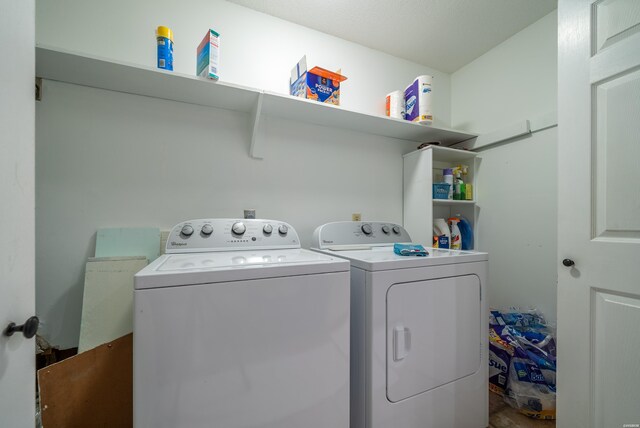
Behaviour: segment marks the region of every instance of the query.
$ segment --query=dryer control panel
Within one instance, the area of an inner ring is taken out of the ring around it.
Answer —
[[[361,222],[345,221],[328,223],[318,227],[314,232],[312,243],[312,248],[323,249],[351,249],[363,247],[382,246],[387,246],[397,243],[410,243],[411,239],[407,231],[401,226],[397,224],[385,222]]]
[[[167,240],[166,253],[179,253],[271,249],[287,249],[300,248],[300,242],[297,232],[287,223],[275,220],[259,219],[196,219],[182,222],[173,227]]]

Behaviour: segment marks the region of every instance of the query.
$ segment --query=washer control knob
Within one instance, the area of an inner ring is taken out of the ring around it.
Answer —
[[[370,235],[372,232],[372,228],[370,224],[365,224],[361,226],[361,228],[362,232],[366,235]]]
[[[209,225],[208,223],[202,226],[201,231],[202,234],[208,236],[212,234],[213,232],[213,228],[210,223]]]
[[[268,235],[270,235],[272,233],[273,229],[272,225],[268,224],[265,224],[263,227],[263,232]]]
[[[232,232],[237,235],[243,235],[246,231],[246,227],[243,222],[237,222],[232,225]]]
[[[390,229],[387,225],[383,225],[382,228],[383,233],[388,234],[390,233]]]
[[[288,227],[285,225],[280,225],[278,229],[279,234],[284,235],[286,235],[288,232]]]
[[[393,226],[393,228],[392,229],[394,234],[400,234],[400,227],[398,226]]]
[[[188,237],[192,235],[194,231],[193,227],[190,225],[184,225],[181,230],[181,234]]]

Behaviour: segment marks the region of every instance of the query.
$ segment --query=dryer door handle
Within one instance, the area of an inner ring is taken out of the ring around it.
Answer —
[[[411,348],[411,334],[410,329],[401,325],[395,327],[393,332],[394,352],[394,361],[400,361],[404,359],[408,354]]]

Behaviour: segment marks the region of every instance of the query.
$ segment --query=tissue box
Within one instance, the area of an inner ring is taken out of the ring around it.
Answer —
[[[333,72],[319,67],[315,67],[307,71],[306,56],[303,57],[292,70],[290,80],[290,95],[313,100],[334,105],[339,105],[340,101],[340,83],[348,78],[337,72]]]
[[[210,28],[205,36],[197,48],[197,66],[196,75],[202,77],[218,80],[219,78],[219,60],[220,38],[220,34]]]

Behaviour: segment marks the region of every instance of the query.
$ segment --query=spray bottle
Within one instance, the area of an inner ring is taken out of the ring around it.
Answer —
[[[453,169],[454,180],[453,197],[454,200],[465,200],[465,186],[464,182],[461,177],[462,171],[466,166],[459,165]]]
[[[460,229],[458,228],[458,224],[461,219],[454,217],[448,219],[450,227],[451,233],[450,248],[454,250],[462,250],[462,241]]]
[[[465,183],[464,198],[462,199],[469,200],[473,200],[473,187],[468,178],[467,179],[468,171],[468,166],[464,165],[462,165],[462,173]]]

